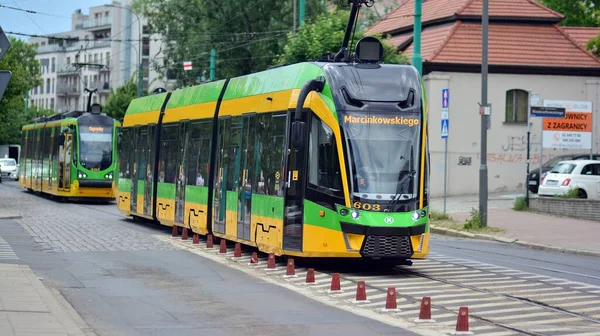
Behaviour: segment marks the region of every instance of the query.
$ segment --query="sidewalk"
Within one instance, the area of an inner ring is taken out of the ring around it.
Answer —
[[[539,249],[580,253],[585,254],[600,255],[600,222],[581,220],[547,215],[524,211],[516,211],[512,210],[514,199],[520,195],[492,195],[488,204],[488,226],[501,228],[504,232],[485,234],[500,238],[499,241],[510,242]],[[477,196],[460,196],[458,197],[450,197],[446,200],[448,205],[452,204],[453,208],[447,207],[447,214],[458,222],[463,223],[472,216],[468,209],[474,208],[478,209]],[[443,199],[432,199],[432,208],[440,213],[443,208]],[[443,233],[441,229],[433,230],[433,232]],[[475,238],[484,238],[480,236]]]
[[[21,335],[39,336],[44,335],[67,335],[72,336],[95,335],[91,332],[85,333],[79,325],[86,325],[76,313],[60,295],[54,295],[45,287],[28,266],[12,264],[0,264],[0,335],[4,336]]]

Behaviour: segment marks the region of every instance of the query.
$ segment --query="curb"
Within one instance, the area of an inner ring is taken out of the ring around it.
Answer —
[[[536,250],[563,253],[568,253],[593,257],[600,257],[600,252],[573,249],[546,245],[528,242],[516,239],[483,234],[476,234],[454,230],[433,225],[430,225],[430,231],[433,233],[462,238],[471,238],[483,240],[499,242],[509,244],[513,244],[529,248]]]
[[[22,219],[22,215],[12,214],[10,215],[0,215],[0,220],[7,219]]]

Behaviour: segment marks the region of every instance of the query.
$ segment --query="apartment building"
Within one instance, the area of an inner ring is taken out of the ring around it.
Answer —
[[[105,104],[111,88],[115,89],[122,85],[133,76],[137,82],[141,51],[144,89],[151,91],[157,87],[165,87],[165,83],[159,80],[160,75],[151,66],[152,58],[162,57],[160,50],[161,42],[156,40],[158,36],[149,34],[146,19],[139,17],[130,10],[131,0],[124,0],[89,8],[89,14],[84,14],[81,9],[72,14],[71,31],[52,34],[47,38],[36,37],[30,39],[28,43],[37,45],[37,57],[41,66],[42,84],[29,92],[28,102],[30,105],[62,112],[86,108],[89,94],[84,89],[97,90],[92,97],[92,103]],[[73,65],[83,63],[91,65]]]

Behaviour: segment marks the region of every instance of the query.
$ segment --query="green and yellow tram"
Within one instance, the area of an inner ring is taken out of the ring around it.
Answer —
[[[261,251],[290,256],[390,259],[399,261],[424,258],[428,255],[429,231],[429,166],[426,99],[420,75],[413,66],[358,62],[306,62],[135,99],[131,103],[123,120],[118,187],[116,193],[119,210],[125,215],[157,221],[164,225],[190,228],[194,233],[207,234],[256,247]]]
[[[116,136],[121,123],[101,113],[100,105],[95,104],[91,106],[91,112],[75,111],[59,114],[45,118],[39,118],[32,123],[23,126],[21,140],[21,155],[19,177],[19,182],[21,186],[31,191],[35,191],[55,196],[74,199],[98,199],[109,200],[114,199],[114,183],[116,179],[118,154]]]

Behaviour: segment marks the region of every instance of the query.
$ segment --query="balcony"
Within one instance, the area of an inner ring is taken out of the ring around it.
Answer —
[[[96,19],[89,19],[83,22],[83,28],[86,29],[94,29],[103,28],[112,24],[112,17],[108,16],[110,17],[104,17]]]
[[[79,69],[69,64],[67,64],[59,67],[58,66],[57,72],[57,76],[61,76],[78,75],[79,73]]]
[[[78,96],[81,94],[81,90],[79,86],[75,85],[61,85],[57,87],[57,96]]]
[[[46,45],[37,47],[37,54],[52,53],[62,52],[66,49],[62,46],[57,44],[50,44]]]

